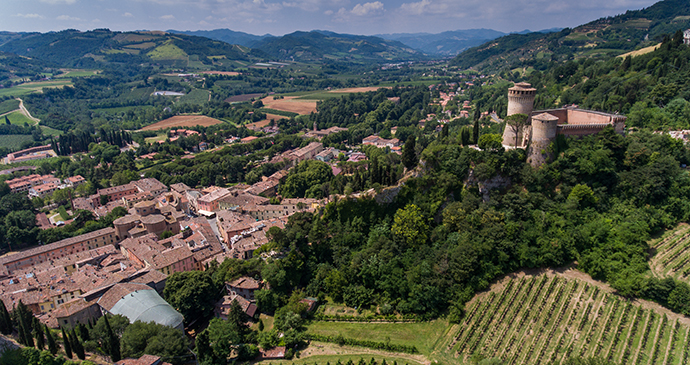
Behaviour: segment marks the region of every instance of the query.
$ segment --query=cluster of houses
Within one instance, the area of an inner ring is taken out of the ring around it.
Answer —
[[[25,176],[16,178],[6,181],[12,193],[18,193],[27,192],[29,197],[38,197],[43,198],[54,193],[57,190],[63,189],[68,187],[72,188],[85,183],[86,181],[83,177],[79,175],[62,180],[52,175],[44,175],[32,174]]]
[[[169,188],[156,179],[146,178],[119,186],[101,189],[91,197],[74,199],[73,205],[96,212],[98,217],[120,205],[129,213],[113,221],[113,226],[0,257],[0,299],[11,310],[20,300],[32,310],[41,321],[54,328],[85,323],[106,313],[126,315],[132,323],[137,320],[152,321],[176,328],[183,328],[183,317],[160,297],[168,276],[176,272],[206,269],[213,261],[222,262],[228,258],[250,259],[256,249],[268,242],[266,231],[273,226],[284,228],[289,216],[298,212],[312,211],[325,204],[327,200],[305,199],[285,199],[279,204],[269,204],[268,196],[274,196],[278,185],[288,172],[282,170],[253,185],[240,185],[229,188],[213,187],[201,190],[193,189],[181,183],[174,184]],[[217,312],[219,316],[236,300],[250,317],[256,310],[252,294],[243,291],[257,287],[249,277],[240,284],[227,283],[228,293],[218,304]],[[30,175],[13,182],[15,189],[21,189],[18,184],[35,184],[55,178],[51,176]],[[318,152],[312,147],[297,154],[313,158]]]

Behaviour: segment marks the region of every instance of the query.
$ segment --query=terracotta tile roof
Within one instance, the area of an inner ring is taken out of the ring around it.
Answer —
[[[256,280],[250,277],[241,277],[227,284],[228,285],[235,288],[245,289],[252,290],[256,290],[260,288],[260,283]]]
[[[134,283],[117,283],[98,299],[97,303],[102,307],[108,311],[112,310],[113,306],[122,299],[126,295],[136,291],[143,290],[153,290],[152,288],[144,284]]]
[[[5,265],[12,262],[15,262],[22,259],[49,252],[62,247],[65,247],[91,239],[103,236],[112,235],[114,238],[115,229],[111,227],[101,229],[81,235],[69,238],[49,244],[33,248],[0,258],[0,265]]]

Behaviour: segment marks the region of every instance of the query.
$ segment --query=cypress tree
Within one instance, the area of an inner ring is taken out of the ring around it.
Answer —
[[[10,316],[4,303],[1,299],[0,301],[0,333],[4,334],[5,335],[11,334],[12,330],[12,324]]]
[[[28,347],[33,347],[34,345],[33,338],[31,332],[33,322],[31,318],[34,317],[33,316],[27,307],[23,303],[21,299],[14,311],[14,313],[18,323],[19,341],[22,344]]]
[[[74,328],[71,330],[70,337],[71,343],[75,354],[80,360],[84,360],[85,358],[85,353],[83,345],[81,341],[77,336],[75,331]]]
[[[73,357],[72,350],[68,336],[65,331],[64,327],[61,327],[63,342],[64,349],[66,354],[68,358],[72,359]]]
[[[79,335],[82,341],[89,341],[90,339],[90,335],[88,330],[86,326],[85,325],[80,323],[78,326]]]
[[[47,325],[44,325],[44,331],[46,335],[47,339],[48,348],[50,352],[52,355],[56,355],[58,351],[58,347],[54,337]]]
[[[43,327],[38,319],[34,317],[33,320],[33,334],[36,340],[36,348],[42,351],[45,347],[45,340],[44,336]]]
[[[478,143],[479,133],[479,119],[476,119],[474,123],[473,130],[473,144],[477,144]]]
[[[108,320],[108,316],[106,314],[105,318],[106,332],[108,340],[108,348],[110,357],[112,362],[118,362],[121,358],[119,338],[113,332]]]
[[[415,148],[416,143],[416,139],[414,135],[410,135],[407,140],[403,148],[402,159],[403,164],[406,168],[410,169],[414,168],[417,164],[417,160]]]

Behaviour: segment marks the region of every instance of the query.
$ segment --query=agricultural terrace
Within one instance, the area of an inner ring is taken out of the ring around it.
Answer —
[[[690,319],[667,310],[654,303],[640,300],[628,301],[614,294],[610,287],[576,270],[544,271],[534,275],[523,273],[513,274],[494,284],[490,290],[480,294],[467,304],[466,314],[461,323],[453,325],[442,319],[420,323],[380,323],[333,321],[314,321],[308,325],[308,333],[325,336],[341,335],[345,338],[373,341],[384,341],[396,345],[415,346],[420,353],[414,355],[381,351],[314,342],[300,356],[300,362],[324,364],[328,361],[332,364],[338,360],[363,355],[366,351],[383,356],[396,357],[427,364],[435,362],[446,363],[471,363],[470,358],[475,353],[487,358],[499,358],[506,364],[529,364],[562,363],[570,357],[599,357],[621,364],[686,364],[690,356],[690,349],[686,345],[690,338]]]
[[[184,127],[203,126],[205,127],[217,124],[224,123],[217,119],[199,115],[178,115],[147,126],[141,130],[152,131],[176,127]]]
[[[542,275],[534,277],[512,278],[501,284],[499,289],[482,294],[470,303],[467,313],[452,341],[445,348],[466,363],[472,354],[478,353],[488,357],[498,357],[507,364],[525,364],[560,363],[572,356],[579,357],[597,356],[620,364],[684,364],[688,362],[689,350],[687,344],[690,326],[687,318],[651,309],[649,303],[642,305],[634,304],[608,292],[599,286],[584,281],[569,279],[563,276]]]
[[[665,277],[672,277],[690,283],[690,226],[686,224],[682,224],[656,241],[649,244],[655,254],[650,261],[650,267],[654,275]]]

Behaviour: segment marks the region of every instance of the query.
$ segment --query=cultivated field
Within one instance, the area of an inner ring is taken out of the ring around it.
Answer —
[[[18,85],[8,88],[0,89],[0,96],[10,96],[14,97],[28,94],[34,92],[42,92],[42,88],[50,88],[61,87],[71,85],[71,80],[67,78],[62,78],[64,79],[59,79],[46,81],[30,82]]]
[[[619,55],[618,57],[624,58],[628,56],[634,57],[637,56],[646,54],[654,51],[660,47],[662,43],[659,43],[659,44],[647,47],[637,50],[633,51],[623,54]]]
[[[205,126],[209,126],[217,124],[224,123],[217,119],[211,118],[206,116],[196,115],[182,115],[180,116],[175,116],[158,122],[142,128],[142,130],[150,130],[152,131],[176,127],[180,127]]]
[[[257,122],[251,123],[244,125],[249,129],[258,128],[262,128],[268,125],[269,124],[271,119],[277,122],[278,120],[286,118],[287,117],[279,115],[273,114],[266,114],[266,119]]]
[[[29,142],[33,141],[32,135],[0,135],[0,147],[4,147],[13,149],[18,150],[24,142]]]
[[[306,115],[316,111],[316,100],[295,100],[299,97],[295,96],[287,96],[282,99],[274,99],[272,95],[261,100],[265,107],[282,111],[292,112],[297,113],[302,115]]]
[[[263,95],[264,94],[258,93],[253,93],[251,94],[247,94],[235,95],[224,100],[224,101],[229,103],[238,102],[244,102],[249,101],[252,99],[257,98]]]
[[[223,71],[201,71],[202,74],[218,75],[222,75],[235,76],[241,74],[237,72]]]
[[[386,88],[390,89],[390,87],[358,87],[354,88],[348,88],[332,90],[328,91],[331,93],[358,93],[363,92],[376,91],[381,88]]]
[[[675,230],[671,231],[660,239],[650,245],[655,253],[650,262],[650,267],[655,275],[666,277],[673,277],[690,283],[690,226],[684,224],[679,226]]]
[[[498,357],[507,364],[526,364],[559,363],[571,356],[589,357],[596,356],[622,364],[687,364],[689,352],[686,345],[689,338],[688,319],[677,315],[667,315],[624,300],[595,285],[561,276],[543,275],[534,277],[510,279],[495,290],[480,296],[473,301],[453,340],[445,348],[462,361],[467,361],[472,354],[478,353],[488,357]]]

